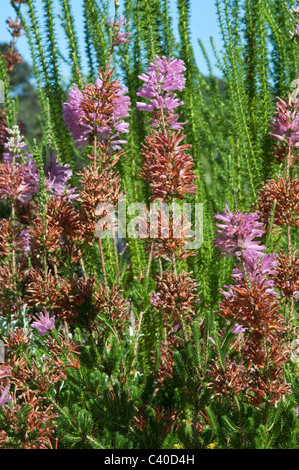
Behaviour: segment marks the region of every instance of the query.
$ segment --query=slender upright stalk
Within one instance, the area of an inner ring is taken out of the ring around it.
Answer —
[[[287,184],[286,190],[288,194],[290,190],[290,165],[292,154],[291,155],[292,149],[291,144],[289,144],[288,147],[288,152],[286,160],[286,186]],[[291,225],[288,217],[287,226],[287,250],[289,266],[290,268],[292,264],[292,251],[291,230]],[[290,297],[289,312],[288,316],[289,320],[291,320],[293,316],[294,301],[294,297],[292,296]],[[288,299],[286,299],[286,306],[288,302]],[[287,309],[286,307],[286,311],[287,313]]]
[[[175,253],[174,251],[172,254],[172,267],[175,278],[177,278],[176,260]],[[175,210],[174,212],[175,205],[174,207],[175,201],[173,196],[172,201],[172,206],[171,223],[174,225]]]
[[[106,271],[104,255],[103,249],[102,240],[103,239],[99,238],[99,244],[101,260],[102,268],[103,272],[104,284],[106,289],[108,290],[108,284],[107,280]]]
[[[148,280],[149,276],[150,268],[152,260],[153,254],[154,242],[152,239],[151,244],[151,246],[149,258],[148,263],[146,274],[146,277]]]
[[[114,233],[113,238],[113,245],[115,257],[117,270],[118,283],[120,284],[120,275],[119,260],[118,256],[117,243],[116,238]]]
[[[141,329],[141,325],[143,316],[143,311],[141,311],[139,317],[138,325],[137,327],[135,339],[134,343],[133,356],[132,362],[131,365],[131,369],[134,366],[137,355],[137,351],[139,339]]]
[[[12,271],[13,281],[14,291],[16,294],[16,262],[15,243],[13,239],[12,248]],[[15,202],[15,198],[12,198],[11,212],[12,226],[13,231],[15,230],[16,222]],[[15,168],[15,154],[13,153],[12,163],[13,167],[13,171]]]

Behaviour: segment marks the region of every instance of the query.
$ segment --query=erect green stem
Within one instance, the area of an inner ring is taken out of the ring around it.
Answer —
[[[16,263],[15,248],[15,244],[13,239],[12,248],[12,269],[14,289],[16,288],[15,281],[16,283]],[[15,216],[15,200],[13,199],[12,204],[11,213],[12,223],[12,227],[14,231],[15,225],[15,221],[16,223]]]
[[[153,254],[154,242],[152,239],[151,244],[151,246],[149,258],[148,263],[146,274],[146,277],[148,280],[149,276],[150,268],[152,260]]]
[[[243,426],[242,421],[242,416],[241,411],[240,404],[236,396],[235,395],[235,399],[237,406],[238,411],[240,426],[240,434],[241,444],[241,448],[243,448],[244,442]]]
[[[106,270],[104,256],[102,241],[101,237],[100,239],[99,237],[99,244],[101,260],[102,268],[103,272],[104,284],[106,289],[108,290],[108,285],[107,281]]]
[[[177,278],[177,274],[176,265],[175,253],[173,251],[172,256],[172,265],[174,277]]]
[[[163,270],[162,265],[161,258],[159,258],[159,265],[160,271],[160,275],[162,275]]]
[[[109,55],[108,62],[107,62],[104,74],[106,75],[108,72],[109,71],[112,58],[113,54],[114,46],[114,38],[116,34],[117,28],[117,15],[119,4],[118,0],[114,0],[115,15],[114,20],[114,24],[112,34],[112,40]]]
[[[108,286],[106,274],[106,270],[104,256],[102,241],[101,237],[100,239],[99,237],[99,244],[101,260],[105,288],[108,290]],[[94,128],[94,132],[93,151],[94,167],[96,170],[97,164],[97,157],[96,159],[97,151],[97,133],[96,124],[95,124]]]
[[[287,251],[288,261],[289,267],[291,267],[292,261],[292,251],[291,232],[291,228],[290,219],[288,216],[287,225]],[[291,152],[292,148],[290,143],[289,142],[288,148],[288,152],[286,162],[286,190],[288,194],[290,190],[290,170],[291,156]],[[293,314],[294,301],[294,297],[292,295],[290,298],[289,319],[291,319]],[[288,303],[288,299],[286,299],[286,304]]]
[[[143,316],[143,311],[141,311],[139,317],[138,325],[137,328],[136,335],[134,343],[133,357],[131,365],[131,368],[133,368],[137,355],[137,351],[139,339],[141,329],[141,325]]]
[[[175,256],[175,252],[173,252],[172,255],[172,266],[174,277],[177,278],[176,260]],[[174,222],[175,212],[174,207],[175,201],[173,196],[172,199],[172,216],[171,214],[172,220],[172,224],[174,225],[175,220]]]
[[[82,250],[79,250],[80,262],[80,263],[82,270],[84,279],[87,280],[88,278],[88,274],[87,276],[85,265],[81,251]]]
[[[14,240],[13,238],[12,249],[12,270],[13,282],[14,290],[16,293],[16,263],[15,244]],[[11,215],[12,223],[12,227],[13,231],[15,230],[16,222],[15,203],[16,202],[14,198],[12,198]],[[13,153],[12,163],[13,167],[13,171],[15,168],[15,153]]]
[[[116,262],[117,272],[118,282],[120,285],[120,275],[119,262],[118,255],[117,244],[115,234],[113,236],[113,245],[114,251]]]
[[[290,180],[289,182],[290,176],[290,170],[291,150],[291,146],[289,143],[288,148],[288,152],[286,162],[286,174],[287,192],[289,191],[290,187]],[[289,222],[287,225],[287,238],[288,258],[290,264],[291,262],[292,253],[291,238],[291,228]]]
[[[198,437],[198,419],[200,408],[200,396],[202,385],[200,385],[197,390],[194,408],[194,413],[192,422],[193,440],[195,445],[196,445]]]
[[[95,170],[96,169],[97,163],[97,157],[96,159],[97,153],[97,133],[96,124],[95,122],[94,129],[94,135],[93,150],[94,166]]]

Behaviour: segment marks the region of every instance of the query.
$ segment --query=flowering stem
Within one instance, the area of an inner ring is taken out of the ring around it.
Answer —
[[[16,286],[15,287],[16,278],[16,266],[15,249],[15,245],[13,240],[12,247],[12,263],[13,277],[14,289]],[[15,201],[13,198],[11,210],[12,226],[14,230],[15,227]]]
[[[12,270],[14,291],[16,292],[16,267],[15,248],[15,244],[13,239],[12,248]],[[16,223],[15,203],[15,198],[12,198],[11,215],[12,223],[12,227],[14,231]],[[15,168],[15,153],[13,153],[12,163],[13,167],[13,172]]]
[[[109,55],[108,62],[107,62],[104,74],[106,75],[108,72],[109,71],[112,58],[113,54],[114,46],[114,38],[116,37],[117,29],[117,13],[119,5],[118,1],[116,0],[114,0],[115,15],[114,20],[114,24],[112,34],[112,40]]]
[[[292,263],[292,252],[291,231],[291,227],[290,222],[288,217],[287,226],[287,247],[288,259],[289,267],[291,267]],[[288,148],[288,152],[286,162],[286,180],[287,187],[286,189],[288,194],[290,191],[290,171],[291,155],[292,157],[291,150],[292,150],[291,143],[289,143]],[[290,299],[289,314],[289,318],[292,318],[293,312],[294,299],[292,296]],[[288,303],[288,299],[286,299],[286,306]]]
[[[116,262],[117,272],[118,282],[120,285],[120,275],[119,262],[118,255],[117,244],[115,234],[113,237],[113,245],[114,251]]]
[[[173,251],[172,256],[172,264],[173,272],[176,279],[177,277],[176,262],[175,258],[175,254]]]
[[[179,315],[181,323],[184,339],[185,343],[186,341],[186,344],[189,339],[187,335],[185,322],[184,321],[184,315],[183,317],[182,313],[179,313]]]
[[[240,405],[240,404],[236,396],[235,395],[235,399],[237,406],[239,419],[240,427],[240,434],[241,444],[241,448],[243,448],[243,444],[244,440],[243,433],[242,416]]]
[[[149,258],[148,263],[146,274],[146,277],[148,280],[149,276],[150,268],[153,255],[153,252],[154,242],[153,239],[151,242],[151,246]]]
[[[69,338],[69,334],[68,325],[66,321],[64,319],[64,325],[65,335],[68,339]]]
[[[172,255],[172,265],[173,271],[175,278],[177,278],[176,261],[175,256],[175,252],[173,252]],[[172,216],[171,223],[174,224],[174,207],[175,201],[173,196],[172,199]]]
[[[131,368],[133,368],[137,355],[137,350],[139,341],[139,337],[141,329],[141,325],[143,316],[143,311],[141,311],[139,317],[138,325],[136,333],[136,335],[134,343],[133,357],[131,365]]]
[[[107,281],[106,272],[104,256],[102,241],[101,237],[100,239],[99,237],[99,244],[101,260],[103,273],[104,283],[106,289],[108,290],[108,285]]]
[[[94,136],[93,151],[94,163],[94,167],[96,170],[97,162],[97,157],[96,159],[97,151],[97,138],[96,125],[95,123],[94,130]]]
[[[291,150],[291,144],[289,144],[288,147],[288,152],[286,162],[286,178],[287,188],[287,192],[289,192],[290,186],[290,170]],[[292,253],[291,238],[291,228],[289,222],[287,225],[287,239],[288,255],[289,263],[291,264]]]
[[[104,255],[103,249],[102,240],[103,239],[99,238],[99,244],[101,260],[105,288],[108,290],[108,285],[107,281],[105,264]],[[93,149],[94,165],[95,170],[97,166],[97,157],[96,159],[97,151],[97,137],[96,122],[94,128],[94,134]]]
[[[252,284],[248,275],[248,274],[245,261],[243,260],[242,259],[242,264],[244,275],[245,280],[247,285],[252,292]]]
[[[163,109],[161,109],[161,121],[164,135],[166,136],[167,134],[166,130],[165,121]]]
[[[163,271],[161,258],[159,258],[159,262],[160,274],[161,274],[161,276]]]
[[[200,403],[200,393],[202,385],[201,387],[201,384],[198,388],[195,402],[193,419],[192,424],[193,440],[196,446],[198,435],[198,419]]]
[[[85,280],[89,278],[88,277],[86,271],[85,265],[82,255],[81,250],[79,250],[80,261],[81,269],[82,267],[83,276]]]

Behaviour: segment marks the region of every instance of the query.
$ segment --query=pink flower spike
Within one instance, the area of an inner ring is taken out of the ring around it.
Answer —
[[[121,28],[128,26],[131,22],[126,23],[126,18],[123,19],[125,20],[121,20],[121,16],[119,14],[119,19],[116,23],[110,19],[108,20],[108,24],[112,27],[116,26],[116,30],[117,34],[113,39],[113,44],[116,46],[120,45],[126,42],[131,42],[131,40],[127,37],[133,34],[133,32],[123,32],[122,33]]]
[[[92,107],[101,105],[98,100],[89,96],[89,88],[92,84],[85,85],[82,92],[77,85],[73,83],[73,87],[69,88],[69,97],[67,101],[62,104],[63,110],[63,118],[68,129],[76,142],[76,146],[81,150],[91,143],[91,137],[94,131],[95,125],[100,116],[93,112],[87,119],[86,113],[82,111],[82,104],[87,97]],[[105,126],[97,127],[98,140],[103,141],[117,138],[123,133],[129,133],[129,124],[124,122],[123,118],[128,117],[131,102],[129,97],[126,94],[128,90],[122,85],[118,84],[113,100],[114,108],[111,112],[111,118],[110,123]],[[94,85],[99,93],[103,86],[103,82],[99,77]],[[112,150],[120,149],[120,145],[113,145],[112,141]],[[120,139],[126,144],[127,140]]]
[[[131,39],[128,38],[129,35],[130,37],[133,33],[122,32],[121,29],[122,28],[129,25],[130,23],[131,22],[126,23],[126,17],[122,20],[120,15],[119,14],[119,18],[116,22],[109,19],[108,22],[109,26],[114,27],[116,27],[116,31],[114,32],[118,33],[113,37],[113,45],[115,46],[119,46],[125,42],[131,42]]]
[[[32,328],[37,328],[38,330],[38,334],[48,334],[55,326],[55,316],[49,317],[49,313],[47,311],[45,307],[44,310],[44,314],[40,312],[34,318],[35,320],[31,325]]]
[[[183,73],[186,69],[183,61],[172,57],[169,60],[165,57],[156,56],[154,61],[150,62],[147,73],[143,73],[137,77],[144,82],[143,86],[137,90],[137,96],[150,101],[146,102],[136,102],[138,110],[153,113],[159,110],[163,110],[165,119],[167,120],[169,128],[174,130],[181,129],[184,124],[177,121],[181,114],[175,113],[175,109],[184,104],[177,96],[175,91],[182,91],[185,87],[185,80]],[[158,127],[158,122],[155,116],[149,124],[154,127]]]
[[[246,331],[247,331],[248,328],[245,328],[241,325],[237,323],[236,323],[233,328],[232,330],[232,334],[233,333],[237,335]]]
[[[9,390],[9,386],[7,385],[6,385],[0,397],[0,406],[3,405],[8,402],[12,400],[12,397],[10,395],[6,396],[8,394]]]
[[[260,238],[264,235],[263,223],[259,222],[259,217],[257,213],[243,214],[239,211],[232,213],[225,202],[225,215],[216,213],[215,218],[225,223],[216,223],[216,226],[220,229],[217,233],[218,237],[214,241],[215,246],[219,249],[225,252],[225,256],[229,257],[234,256],[241,256],[244,251],[256,253],[263,257],[263,251],[265,247],[261,245],[259,240],[253,240],[256,238]]]

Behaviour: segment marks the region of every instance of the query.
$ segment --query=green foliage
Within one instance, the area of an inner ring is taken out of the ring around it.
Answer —
[[[236,398],[233,404],[212,402],[206,409],[208,417],[213,423],[213,433],[212,438],[218,443],[218,447],[224,449],[264,449],[297,448],[297,441],[295,437],[298,426],[294,409],[291,404],[286,405],[281,401],[276,407],[265,405],[258,410],[242,401],[242,399]]]
[[[40,104],[37,91],[35,87],[32,83],[33,75],[33,71],[27,62],[21,62],[15,66],[13,70],[9,75],[9,83],[10,97],[16,99],[16,116],[19,121],[20,119],[25,126],[26,122],[25,131],[26,137],[31,145],[34,138],[41,141],[42,135],[42,131],[40,123],[40,112],[41,114]],[[0,51],[4,52],[8,45],[6,44],[0,44]],[[12,111],[12,103],[5,106]]]
[[[9,82],[8,75],[6,70],[4,61],[1,54],[0,59],[0,80],[3,82],[4,86],[4,98],[5,106],[7,110],[7,115],[6,119],[8,124],[12,126],[15,122],[15,112],[14,103],[10,96],[9,91]]]
[[[106,21],[108,16],[107,14],[109,3],[109,1],[101,2],[100,6],[96,0],[84,0],[84,14],[86,38],[88,38],[88,42],[86,44],[90,68],[89,73],[92,77],[94,72],[93,67],[93,53],[95,54],[97,65],[100,69],[104,69],[108,59],[108,38]]]

